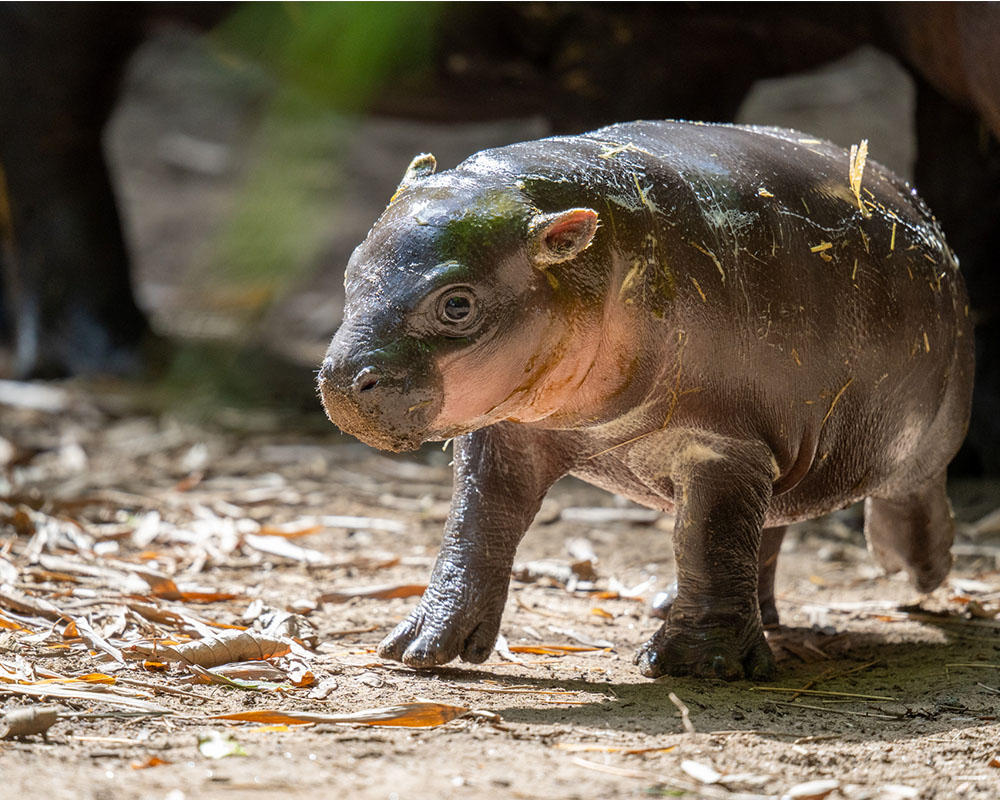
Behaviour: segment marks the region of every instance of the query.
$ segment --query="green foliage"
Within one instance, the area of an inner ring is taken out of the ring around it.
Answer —
[[[361,111],[367,108],[374,94],[387,79],[404,75],[409,79],[428,72],[440,5],[434,3],[359,2],[329,3],[251,3],[242,5],[216,33],[223,46],[261,62],[282,80],[295,86],[316,100],[342,111]]]
[[[394,92],[429,73],[440,5],[431,3],[345,3],[243,3],[215,33],[216,40],[231,57],[255,62],[274,82],[257,130],[245,181],[226,222],[207,254],[207,263],[194,280],[208,283],[207,290],[236,286],[248,301],[241,311],[245,324],[252,325],[269,304],[279,299],[314,269],[336,219],[329,214],[339,190],[344,141],[359,113],[371,107],[381,88],[391,82]]]

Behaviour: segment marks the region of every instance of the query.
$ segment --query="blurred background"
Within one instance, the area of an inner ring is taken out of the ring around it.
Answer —
[[[963,264],[978,328],[976,408],[969,443],[955,465],[966,474],[1000,473],[1000,350],[996,234],[1000,233],[1000,12],[998,4],[398,3],[275,4],[4,4],[0,9],[0,255],[3,269],[3,378],[56,378],[110,374],[142,378],[153,402],[199,410],[267,405],[300,410],[325,425],[311,380],[343,309],[343,266],[387,202],[413,155],[430,150],[444,169],[482,148],[639,118],[681,118],[794,127],[847,146],[868,138],[869,156],[914,182],[937,215]]]

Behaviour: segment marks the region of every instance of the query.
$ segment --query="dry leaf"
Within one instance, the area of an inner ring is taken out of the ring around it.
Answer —
[[[102,673],[90,673],[85,675],[68,678],[63,677],[47,679],[37,681],[25,682],[37,685],[75,683],[87,683],[101,685],[113,685],[117,682],[115,677]]]
[[[207,671],[213,674],[222,676],[231,679],[250,681],[256,681],[260,680],[278,682],[286,680],[287,676],[285,671],[265,661],[251,661],[226,664],[214,667]]]
[[[302,547],[287,539],[270,536],[264,536],[257,534],[244,534],[243,539],[244,543],[250,547],[261,552],[309,564],[320,565],[328,564],[330,560],[327,555],[317,550]]]
[[[13,630],[15,631],[20,630],[27,630],[24,626],[8,618],[0,612],[0,629]]]
[[[834,791],[839,788],[840,782],[836,780],[828,779],[816,780],[798,784],[792,787],[782,796],[782,800],[822,800]]]
[[[120,650],[109,643],[95,631],[93,629],[85,618],[82,617],[73,621],[74,622],[80,636],[89,648],[95,651],[104,653],[110,656],[116,661],[124,666],[126,662]]]
[[[287,678],[295,687],[302,688],[315,684],[315,676],[307,664],[302,658],[295,656],[291,656],[280,660],[287,673]]]
[[[302,528],[296,528],[291,525],[282,527],[265,525],[260,528],[257,535],[262,536],[274,536],[288,539],[300,537],[313,534],[324,530],[325,526],[321,525],[312,525]]]
[[[560,560],[546,559],[517,563],[512,568],[512,577],[520,582],[529,583],[543,578],[564,586],[573,591],[580,581],[593,581],[597,578],[592,562],[588,561],[565,562]]]
[[[306,712],[294,712],[275,710],[263,710],[217,715],[208,718],[258,722],[268,724],[302,724],[313,723],[358,724],[377,726],[432,727],[444,724],[469,712],[469,708],[432,702],[415,702],[345,714],[326,714]]]
[[[29,596],[15,589],[10,584],[2,584],[0,588],[0,606],[4,606],[17,613],[39,616],[52,620],[61,618],[63,615],[55,605],[43,599]]]
[[[238,593],[222,592],[207,590],[193,590],[181,589],[179,592],[179,600],[191,603],[210,603],[221,602],[240,598],[242,596]]]
[[[401,585],[381,585],[336,591],[324,594],[317,599],[317,603],[342,603],[354,598],[385,599],[406,598],[422,595],[427,588],[427,584],[403,584]]]
[[[39,697],[55,697],[80,700],[92,703],[103,703],[128,707],[148,712],[167,714],[173,713],[168,709],[135,697],[130,697],[93,690],[77,689],[54,684],[46,685],[36,685],[2,684],[0,688],[0,696],[7,694],[15,694]]]
[[[39,707],[18,708],[8,709],[0,718],[0,739],[11,739],[46,733],[51,726],[57,721],[59,712],[58,707],[53,707],[37,706]]]
[[[512,663],[522,664],[526,663],[520,659],[511,652],[509,648],[509,644],[506,638],[503,634],[498,634],[495,644],[495,650],[501,658]]]
[[[317,629],[310,621],[300,614],[277,610],[268,610],[259,617],[259,629],[262,634],[272,637],[285,637],[303,642],[306,646],[314,648],[319,644],[319,635]]]
[[[0,557],[0,583],[12,583],[18,580],[19,573],[17,568],[9,561],[2,557]]]
[[[317,686],[310,691],[308,695],[310,699],[323,700],[327,699],[331,694],[339,688],[339,683],[336,679],[328,677],[323,679]]]
[[[202,636],[214,636],[213,628],[238,631],[245,630],[246,626],[225,624],[198,617],[181,610],[174,610],[155,605],[133,601],[126,604],[128,608],[151,622],[182,628],[188,627],[194,629]]]
[[[564,655],[577,652],[590,652],[607,651],[611,649],[607,647],[602,647],[579,645],[551,644],[540,644],[538,645],[510,645],[509,650],[513,653],[525,653],[543,655]]]
[[[178,588],[172,579],[163,574],[152,570],[137,568],[133,567],[131,571],[147,583],[153,596],[159,598],[167,600],[178,600],[182,597]]]
[[[722,776],[719,772],[709,765],[692,760],[685,759],[681,761],[680,765],[682,770],[691,777],[703,784],[714,784],[718,782]]]
[[[175,646],[160,645],[156,650],[156,655],[168,661],[179,661],[186,664],[194,664],[207,668],[235,662],[259,660],[285,655],[292,650],[291,644],[286,639],[269,637],[248,631],[225,631],[211,637]]]
[[[277,682],[260,680],[247,680],[240,678],[231,678],[222,674],[212,672],[195,664],[188,664],[186,669],[199,679],[207,683],[231,687],[235,689],[255,691],[283,691],[289,689],[289,685],[285,680],[285,674],[281,675]]]
[[[918,797],[921,793],[918,788],[899,784],[887,784],[880,787],[880,800],[911,800]]]
[[[140,762],[134,762],[130,764],[131,769],[136,770],[151,768],[153,767],[172,764],[172,762],[164,760],[156,756],[150,756],[146,761]]]

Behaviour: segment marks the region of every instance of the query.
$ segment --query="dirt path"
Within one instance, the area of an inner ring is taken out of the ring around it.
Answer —
[[[377,658],[373,648],[416,601],[414,597],[317,602],[322,595],[376,586],[405,587],[426,582],[450,494],[448,455],[433,449],[413,458],[388,459],[333,433],[247,433],[139,415],[117,396],[99,399],[72,388],[28,400],[49,410],[3,407],[0,447],[6,465],[0,512],[0,712],[40,702],[19,692],[54,686],[92,693],[78,698],[49,697],[63,715],[46,736],[0,742],[0,768],[10,796],[58,798],[346,797],[357,798],[604,798],[642,796],[779,797],[805,781],[827,781],[802,796],[841,798],[997,798],[1000,791],[1000,577],[996,525],[964,526],[953,579],[916,610],[898,610],[918,598],[902,579],[881,576],[868,557],[851,512],[794,530],[786,542],[777,579],[783,627],[770,635],[779,659],[779,679],[770,685],[640,677],[631,663],[631,652],[657,627],[645,604],[672,570],[668,522],[628,519],[636,509],[575,481],[558,484],[518,553],[521,561],[554,577],[514,582],[501,631],[512,651],[481,664],[418,672]],[[193,682],[187,669],[143,663],[134,646],[204,639],[228,624],[260,630],[277,619],[280,636],[297,638],[307,648],[273,660],[282,671],[249,689]],[[286,727],[213,719],[214,714],[270,709],[291,712],[347,713],[411,702],[418,698],[474,711],[432,729],[323,724]],[[981,484],[954,488],[962,516],[980,519],[995,504],[996,486]],[[213,732],[235,740],[246,754],[214,759],[199,749],[199,737]],[[593,555],[572,586],[569,551]],[[67,680],[98,672],[115,685]],[[49,615],[11,601],[51,603]],[[670,693],[689,711],[689,732]],[[805,687],[822,695],[775,691]],[[88,629],[109,646],[100,651]]]

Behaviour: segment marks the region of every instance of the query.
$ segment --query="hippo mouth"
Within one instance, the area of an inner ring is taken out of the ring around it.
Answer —
[[[425,441],[435,438],[434,432],[429,429],[429,423],[434,417],[439,403],[429,398],[408,404],[399,396],[388,407],[369,405],[365,407],[354,399],[346,396],[321,379],[319,383],[319,391],[328,419],[344,432],[377,449],[398,452],[417,450]]]
[[[417,450],[427,440],[418,435],[410,436],[404,436],[371,431],[348,430],[342,426],[338,426],[347,433],[354,436],[367,445],[383,451],[404,452]]]

